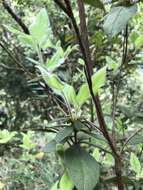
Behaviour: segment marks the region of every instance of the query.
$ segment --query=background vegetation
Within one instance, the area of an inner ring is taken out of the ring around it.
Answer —
[[[80,49],[82,44],[78,43],[79,38],[73,27],[73,18],[68,6],[65,11],[66,2],[70,2],[73,15],[77,26],[81,29],[80,34],[82,42],[88,42],[84,38],[86,34],[79,25],[85,18],[79,10],[78,1],[38,0],[14,0],[8,1],[0,0],[0,108],[0,189],[11,190],[86,190],[92,190],[95,186],[95,190],[113,190],[120,189],[139,190],[143,189],[143,126],[143,82],[142,52],[143,40],[143,1],[97,0],[84,0],[86,18],[90,47],[88,52],[88,44],[83,43],[83,53]],[[94,107],[94,97],[99,96],[108,135],[105,132],[98,113],[98,109]],[[93,66],[93,75],[92,79],[93,97],[88,87],[90,81],[86,59],[90,53]],[[118,169],[116,163],[120,164]]]

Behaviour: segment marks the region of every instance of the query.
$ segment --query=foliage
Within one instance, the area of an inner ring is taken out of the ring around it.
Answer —
[[[84,0],[85,16],[82,1],[58,1],[13,1],[8,5],[4,0],[1,4],[2,9],[8,12],[0,13],[2,19],[1,40],[0,45],[1,49],[0,64],[1,73],[0,82],[1,86],[0,95],[2,99],[0,103],[0,110],[0,153],[3,157],[1,161],[4,165],[0,171],[4,172],[6,166],[10,172],[10,179],[7,179],[7,173],[2,175],[2,181],[0,178],[0,188],[37,189],[68,190],[76,189],[80,190],[107,189],[141,189],[143,184],[142,159],[142,139],[143,135],[142,124],[143,119],[142,114],[143,110],[142,105],[142,48],[142,1],[118,1]],[[59,167],[60,162],[60,173],[54,167]],[[86,19],[88,32],[84,23]],[[38,139],[43,143],[40,147]],[[53,151],[59,159],[52,155]],[[13,6],[17,7],[14,13]],[[22,10],[22,14],[17,14]]]

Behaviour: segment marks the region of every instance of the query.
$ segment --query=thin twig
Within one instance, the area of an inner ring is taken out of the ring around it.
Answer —
[[[81,141],[78,143],[83,143],[97,148],[100,149],[106,153],[111,154],[112,156],[112,152],[108,151],[109,150],[102,148],[104,147],[101,147],[98,145],[93,144],[85,141]]]
[[[33,131],[43,132],[46,133],[46,132],[51,133],[57,133],[57,131],[52,129],[48,129],[36,128],[27,128],[20,131],[25,132],[26,132],[30,130]]]
[[[122,148],[121,153],[122,154],[125,147],[132,138],[136,135],[143,130],[143,128],[139,128],[141,129],[136,130],[132,135],[128,137],[124,144]]]
[[[1,67],[5,69],[11,70],[24,71],[22,69],[13,67],[10,67],[2,63],[1,62],[0,67]]]
[[[95,128],[96,129],[101,133],[103,134],[103,133],[102,129],[97,126],[92,122],[87,120],[85,120],[86,123],[90,125],[90,126]]]
[[[22,29],[24,33],[28,34],[29,36],[30,33],[28,28],[24,23],[20,17],[16,14],[5,0],[2,0],[3,6],[5,9],[11,16],[18,24]]]
[[[18,61],[17,60],[9,50],[9,49],[4,46],[5,45],[0,42],[0,47],[10,56],[13,60],[21,69],[24,73],[26,73],[31,76],[33,74],[31,73]]]
[[[115,143],[116,138],[115,140],[115,118],[117,106],[118,101],[118,97],[120,88],[120,85],[122,78],[121,76],[123,68],[126,64],[127,57],[128,45],[128,26],[127,24],[125,31],[123,45],[122,61],[120,68],[118,76],[121,78],[118,78],[116,88],[115,90],[115,82],[113,82],[113,95],[112,99],[113,103],[112,108],[112,122],[113,120],[112,129],[112,136]]]

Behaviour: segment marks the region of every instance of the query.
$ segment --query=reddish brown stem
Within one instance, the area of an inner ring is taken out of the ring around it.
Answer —
[[[77,0],[78,4],[80,20],[80,32],[79,30],[72,11],[71,5],[69,0],[65,0],[65,3],[67,7],[66,12],[68,11],[68,17],[70,14],[70,18],[74,27],[81,50],[86,66],[86,75],[90,92],[92,98],[96,108],[99,124],[103,132],[104,137],[106,138],[111,149],[113,153],[115,160],[115,172],[118,179],[117,182],[118,188],[119,190],[123,190],[124,189],[124,185],[122,179],[122,173],[121,160],[118,154],[115,146],[110,136],[109,135],[106,124],[104,118],[100,101],[98,94],[95,96],[93,92],[92,85],[92,80],[91,80],[93,72],[93,65],[91,57],[89,41],[88,36],[88,34],[86,22],[86,18],[83,0]]]
[[[86,22],[86,18],[84,5],[82,0],[77,0],[79,9],[80,23],[80,32],[82,39],[82,43],[84,44],[85,60],[87,73],[88,77],[87,77],[90,93],[91,95],[96,108],[99,124],[103,132],[103,134],[107,140],[111,148],[114,155],[118,156],[116,150],[107,130],[106,124],[104,118],[100,101],[98,94],[95,96],[93,92],[92,85],[92,80],[91,80],[93,72],[93,65],[91,57],[90,49],[90,45],[89,43],[87,27]]]

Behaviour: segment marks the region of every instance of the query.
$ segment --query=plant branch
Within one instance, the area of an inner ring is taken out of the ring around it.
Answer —
[[[136,130],[132,135],[127,138],[122,148],[121,153],[122,154],[124,149],[130,140],[140,132],[143,130],[143,128],[139,128],[141,129]]]
[[[102,129],[97,126],[92,122],[87,120],[85,120],[85,124],[86,123],[91,127],[93,127],[101,133],[103,134],[103,133]]]
[[[55,3],[63,10],[66,15],[70,16],[68,11],[64,5],[61,1],[62,0],[54,0]]]
[[[30,34],[28,27],[26,26],[20,17],[16,14],[5,0],[2,0],[3,7],[5,8],[5,9],[11,16],[18,24],[22,29],[24,33],[29,34]]]
[[[104,151],[104,152],[112,155],[112,152],[108,151],[108,150],[101,147],[102,146],[97,145],[84,141],[80,141],[80,143],[86,144],[92,146],[101,150]]]
[[[46,132],[51,133],[57,133],[57,131],[52,129],[48,129],[36,128],[28,128],[27,128],[20,131],[25,132],[29,131],[29,129],[32,131],[35,131],[38,132],[36,131],[41,132],[48,133]]]
[[[78,27],[72,10],[70,1],[68,0],[64,0],[66,7],[66,12],[61,5],[60,7],[69,17],[73,25],[78,41],[83,57],[86,64],[86,75],[90,92],[94,103],[96,108],[98,119],[100,126],[103,131],[103,134],[104,136],[107,140],[109,144],[111,149],[115,156],[119,156],[118,155],[115,148],[111,138],[110,137],[107,130],[103,114],[100,102],[98,95],[94,96],[94,94],[92,88],[92,82],[91,78],[93,73],[93,65],[91,60],[91,56],[89,46],[88,34],[86,24],[85,17],[86,19],[85,14],[84,5],[82,0],[78,0],[79,12],[79,13],[81,24],[80,23],[81,34]],[[59,5],[57,2],[56,3]]]
[[[121,76],[123,68],[126,64],[127,59],[128,45],[128,24],[126,27],[124,36],[123,47],[122,60],[119,72],[119,76],[118,74],[119,77],[117,81],[117,85],[116,82],[113,81],[113,94],[112,101],[113,99],[112,112],[112,122],[113,120],[112,129],[112,136],[114,141],[116,140],[115,137],[115,118],[117,106],[118,100],[118,98],[120,87],[121,82],[122,78]],[[116,89],[115,87],[116,84]]]
[[[21,18],[16,15],[18,14],[16,14],[5,0],[2,0],[2,2],[3,6],[11,16],[17,23],[22,29],[24,33],[30,35],[30,32],[28,28],[22,20]],[[23,72],[27,73],[30,77],[34,75],[28,71],[22,64],[20,64],[10,51],[0,42],[0,45],[7,53],[15,62],[15,63],[21,67],[21,70],[23,70]],[[58,5],[62,5],[61,6],[64,10],[65,12],[66,10],[64,6],[59,0],[55,0],[55,1]],[[59,99],[57,97],[53,96],[57,101],[58,99],[58,103],[59,101]],[[45,87],[46,93],[47,91],[47,87]],[[64,104],[61,100],[60,103],[61,101],[63,105]],[[40,82],[39,85],[41,86]]]
[[[79,9],[80,23],[80,30],[82,38],[82,42],[84,47],[85,56],[83,56],[87,59],[85,59],[87,75],[88,75],[87,79],[89,87],[90,93],[92,97],[97,113],[97,117],[98,117],[99,124],[103,132],[104,137],[106,138],[110,147],[112,151],[115,156],[118,156],[116,150],[107,130],[107,127],[105,122],[104,117],[102,110],[101,103],[100,105],[100,100],[98,96],[98,93],[95,97],[92,86],[92,80],[91,80],[93,72],[93,65],[91,57],[89,41],[88,37],[88,33],[87,29],[86,20],[85,10],[83,0],[77,0]]]
[[[90,93],[91,95],[96,108],[99,124],[103,131],[103,134],[106,139],[107,140],[110,147],[114,156],[115,162],[115,172],[118,179],[117,183],[118,189],[119,190],[123,190],[124,188],[124,184],[122,180],[122,164],[121,159],[117,152],[116,147],[116,142],[113,141],[109,135],[102,110],[102,109],[98,95],[95,96],[93,92],[92,86],[92,82],[91,78],[93,73],[93,67],[92,62],[91,55],[89,47],[90,47],[89,44],[88,33],[86,23],[86,18],[84,6],[83,0],[77,0],[79,9],[80,22],[80,27],[85,50],[86,54],[87,60],[85,60],[87,70],[88,78],[86,79],[90,80],[88,82]]]
[[[32,76],[32,73],[31,73],[18,61],[13,55],[11,51],[8,51],[10,50],[6,47],[5,46],[4,44],[0,42],[0,46],[12,59],[16,64],[16,65],[20,67],[22,69],[18,69],[21,70],[25,73],[26,73],[30,76]]]
[[[18,68],[10,67],[2,63],[0,63],[0,67],[8,70],[12,70],[23,71],[22,69]]]

